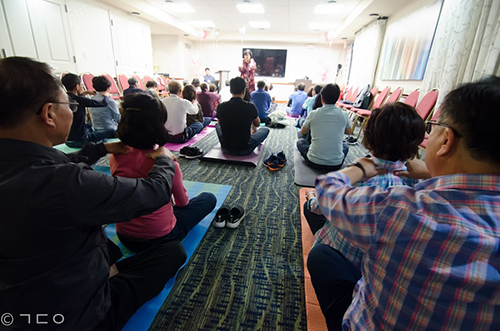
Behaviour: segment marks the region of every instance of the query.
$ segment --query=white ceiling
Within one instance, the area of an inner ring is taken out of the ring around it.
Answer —
[[[328,0],[251,0],[251,4],[262,4],[266,13],[261,14],[242,14],[235,5],[243,3],[243,0],[173,0],[174,4],[188,4],[196,11],[192,13],[175,13],[169,12],[164,0],[100,0],[112,6],[130,13],[134,11],[140,13],[140,17],[150,22],[152,34],[174,34],[183,35],[194,40],[200,39],[203,30],[207,31],[207,38],[223,40],[238,40],[272,42],[303,43],[319,43],[326,42],[327,34],[332,43],[343,43],[343,37],[353,41],[355,32],[377,18],[368,16],[373,13],[383,16],[389,16],[413,0],[337,0],[336,4],[330,5],[338,7],[338,11],[333,14],[313,14],[317,4],[328,4]],[[250,27],[249,21],[266,21],[270,23],[270,28],[262,29]],[[330,23],[330,28],[310,30],[308,25],[312,22],[319,23]],[[197,26],[198,21],[210,21],[214,23],[215,27]],[[244,26],[246,31],[242,36],[239,30]]]

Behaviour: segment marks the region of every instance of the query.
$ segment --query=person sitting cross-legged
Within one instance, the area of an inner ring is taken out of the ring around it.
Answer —
[[[261,122],[266,122],[269,117],[268,112],[272,102],[270,94],[266,91],[264,89],[266,85],[265,81],[257,81],[257,90],[251,93],[251,102],[257,107],[259,114],[259,118]]]
[[[186,252],[178,239],[163,242],[133,256],[117,262],[122,256],[119,248],[106,237],[102,228],[104,224],[125,222],[150,213],[170,202],[175,168],[172,153],[162,147],[142,157],[154,163],[146,178],[131,178],[113,177],[95,170],[90,166],[108,153],[121,154],[129,152],[122,143],[87,143],[78,154],[65,154],[52,147],[65,142],[73,120],[72,102],[48,65],[28,58],[11,57],[0,60],[0,151],[0,209],[2,213],[0,220],[0,312],[8,312],[13,318],[9,330],[40,330],[40,325],[22,315],[42,314],[41,321],[45,321],[44,329],[76,330],[121,330],[136,310],[163,290],[166,283],[186,261]]]
[[[175,170],[172,185],[172,191],[175,207],[170,201],[157,210],[149,214],[134,218],[130,222],[116,224],[116,230],[119,239],[126,247],[135,252],[140,252],[164,242],[169,242],[174,238],[180,240],[209,213],[213,210],[216,204],[216,197],[211,193],[204,192],[190,199],[182,181],[182,174],[179,164],[174,160]],[[123,116],[118,126],[117,135],[120,140],[127,145],[129,153],[120,155],[111,155],[110,160],[111,175],[132,178],[146,178],[154,165],[154,161],[146,157],[147,154],[154,153],[155,146],[162,146],[168,142],[168,132],[164,125],[167,119],[167,112],[160,100],[147,94],[139,94],[125,98],[122,104]]]
[[[229,101],[221,103],[217,108],[217,114],[218,122],[216,125],[216,131],[224,153],[235,155],[248,155],[265,140],[269,133],[269,128],[263,128],[257,129],[260,125],[260,121],[258,115],[258,111],[254,104],[243,100],[247,89],[245,80],[240,77],[236,77],[230,80],[230,90],[233,96]]]
[[[310,251],[307,263],[313,285],[330,330],[426,330],[430,329],[455,330],[500,330],[500,324],[500,275],[500,155],[495,141],[500,141],[498,126],[500,114],[492,105],[500,104],[500,77],[490,77],[476,82],[463,84],[449,93],[441,105],[437,121],[427,121],[425,127],[428,134],[425,161],[415,160],[407,162],[407,170],[395,171],[395,175],[425,180],[413,186],[398,185],[385,188],[374,185],[355,187],[356,183],[378,175],[377,162],[368,158],[360,158],[350,167],[318,177],[316,181],[317,201],[329,227],[334,227],[350,244],[363,252],[361,268],[353,264],[344,254],[328,245],[317,245]]]
[[[324,106],[314,110],[307,117],[302,126],[297,144],[297,148],[308,166],[315,169],[327,171],[334,171],[340,169],[348,152],[349,148],[347,144],[343,139],[344,134],[350,134],[352,124],[346,112],[335,106],[335,104],[340,94],[340,90],[337,84],[327,84],[321,91],[319,96]]]
[[[107,98],[107,107],[89,108],[92,118],[92,126],[95,131],[100,131],[110,129],[109,136],[104,138],[110,138],[114,137],[121,115],[119,111],[117,103],[111,98]],[[93,87],[98,92],[91,99],[98,101],[103,101],[110,90],[111,83],[106,76],[95,76],[92,80]]]
[[[132,77],[128,79],[128,81],[129,87],[123,91],[123,95],[124,97],[130,94],[135,93],[146,93],[146,91],[140,88],[139,82],[137,78]]]
[[[204,128],[203,123],[198,122],[194,122],[188,126],[186,126],[186,115],[196,115],[198,112],[198,106],[196,100],[189,101],[182,98],[182,91],[181,84],[176,81],[171,81],[168,86],[170,94],[169,97],[162,99],[163,104],[167,107],[168,117],[165,126],[170,134],[169,142],[176,143],[184,143],[190,140],[195,135],[199,133]]]

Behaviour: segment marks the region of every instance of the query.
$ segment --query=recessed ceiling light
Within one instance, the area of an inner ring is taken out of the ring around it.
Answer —
[[[344,6],[343,5],[339,5],[335,3],[329,3],[327,4],[321,4],[316,6],[314,12],[314,14],[333,14],[340,13],[338,12],[344,8]]]
[[[241,4],[237,4],[237,6],[238,10],[242,13],[264,13],[264,9],[262,5],[260,4],[256,4],[245,3]]]
[[[252,28],[256,28],[263,29],[270,28],[270,23],[266,21],[250,21],[249,24]]]
[[[211,28],[215,27],[215,24],[213,22],[209,21],[195,21],[191,23],[190,24],[197,27],[207,28]]]
[[[170,2],[166,2],[168,3],[165,3],[165,7],[167,11],[167,12],[174,13],[192,13],[196,11],[188,4],[175,4]]]
[[[309,29],[312,30],[327,30],[331,27],[331,23],[326,22],[322,23],[315,22],[311,22],[309,25]]]
[[[380,15],[376,13],[373,13],[368,16],[378,17]]]
[[[140,16],[140,13],[135,11],[130,13],[132,14],[130,15]]]
[[[342,37],[341,40],[347,40],[347,37]]]

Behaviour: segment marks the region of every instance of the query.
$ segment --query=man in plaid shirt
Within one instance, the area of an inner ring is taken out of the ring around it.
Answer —
[[[500,141],[500,109],[500,77],[491,77],[475,83],[464,84],[448,94],[442,104],[438,121],[428,121],[425,128],[429,134],[425,163],[417,160],[408,163],[408,170],[395,174],[426,180],[412,187],[396,186],[383,189],[374,186],[352,187],[356,182],[375,176],[378,170],[370,159],[359,159],[351,167],[319,177],[316,183],[319,207],[330,223],[334,223],[339,232],[365,253],[361,270],[330,246],[317,244],[310,252],[308,266],[319,302],[330,329],[378,330],[401,329],[429,329],[500,330],[500,150],[494,141]]]

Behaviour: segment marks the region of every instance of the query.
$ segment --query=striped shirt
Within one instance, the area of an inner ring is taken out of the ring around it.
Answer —
[[[398,186],[383,189],[373,186],[353,188],[348,177],[342,173],[334,172],[318,178],[316,185],[320,207],[329,222],[333,222],[341,233],[364,252],[362,277],[355,287],[352,303],[344,317],[343,328],[356,330],[429,329],[500,330],[500,175],[461,174],[444,176],[424,181],[412,187]]]
[[[331,246],[337,250],[357,267],[361,269],[361,265],[363,256],[363,251],[351,244],[350,240],[346,239],[337,229],[336,224],[332,222],[328,222],[315,234],[316,240],[316,244],[325,244]],[[393,174],[396,171],[400,171],[407,170],[405,163],[401,161],[390,161],[373,157],[372,160],[378,169],[383,169],[387,170],[387,173],[375,176],[365,181],[359,182],[355,185],[356,187],[367,186],[375,186],[381,189],[386,189],[392,186],[399,185],[405,185],[414,186],[418,181],[413,179],[400,177]],[[311,198],[310,209],[313,212],[321,213],[320,208],[315,198]]]

